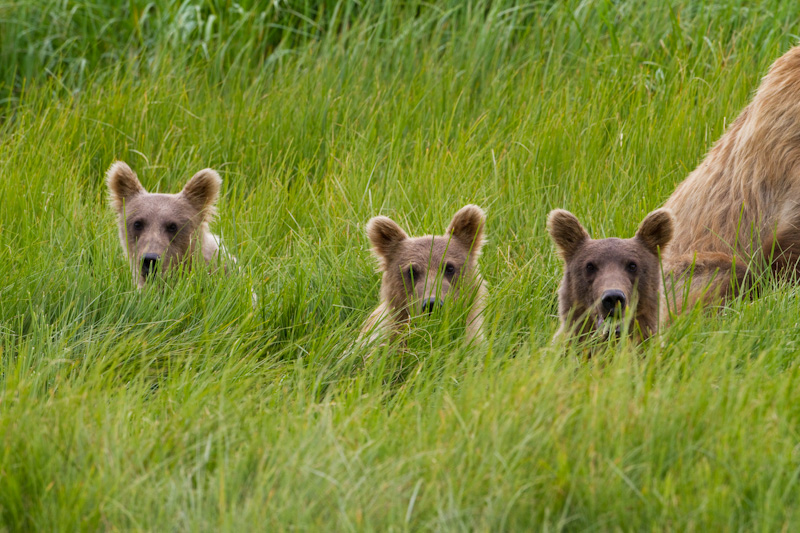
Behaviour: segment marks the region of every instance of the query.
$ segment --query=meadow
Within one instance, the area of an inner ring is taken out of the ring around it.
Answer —
[[[6,0],[0,3],[0,530],[374,531],[796,530],[800,524],[800,293],[793,285],[766,280],[758,298],[738,298],[722,309],[689,312],[641,347],[615,341],[598,347],[593,357],[550,341],[558,326],[556,292],[562,269],[545,229],[546,214],[556,206],[574,211],[594,237],[632,236],[645,214],[661,205],[746,104],[771,62],[800,40],[800,4],[775,0],[495,2],[227,1]],[[388,345],[364,364],[364,353],[352,348],[361,324],[377,303],[380,279],[363,227],[372,215],[390,215],[411,234],[441,233],[457,209],[470,202],[483,206],[488,216],[481,270],[490,288],[485,345],[468,345],[458,309],[417,323],[404,350]],[[140,292],[134,289],[107,197],[103,172],[118,158],[129,163],[149,191],[177,192],[198,169],[214,167],[224,180],[214,229],[238,258],[241,270],[221,277],[200,271]]]

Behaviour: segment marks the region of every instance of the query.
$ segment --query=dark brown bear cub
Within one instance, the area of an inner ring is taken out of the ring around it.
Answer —
[[[558,294],[561,326],[557,334],[584,339],[595,334],[606,336],[619,333],[625,324],[638,342],[645,339],[657,331],[660,295],[662,282],[659,260],[659,250],[663,250],[673,236],[674,217],[668,209],[661,209],[651,212],[641,224],[635,236],[630,239],[611,238],[592,240],[576,217],[568,211],[557,209],[549,213],[548,230],[564,262],[564,275]]]
[[[478,269],[478,259],[483,243],[485,215],[477,205],[467,205],[456,213],[444,235],[411,238],[390,218],[382,216],[371,219],[367,226],[367,233],[382,271],[381,302],[362,327],[361,337],[373,340],[395,333],[415,315],[432,312],[450,300],[464,297],[473,298],[467,320],[467,337],[471,339],[482,335],[482,313],[485,290]]]

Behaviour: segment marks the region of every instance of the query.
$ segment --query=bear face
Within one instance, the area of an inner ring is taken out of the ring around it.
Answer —
[[[606,336],[610,333],[618,335],[625,322],[640,341],[656,332],[662,280],[658,253],[671,241],[675,219],[669,210],[661,209],[652,212],[642,222],[635,236],[630,239],[612,238],[593,240],[574,215],[567,211],[558,209],[551,212],[548,218],[548,230],[564,262],[564,275],[559,291],[560,334],[582,338],[598,333]]]
[[[198,248],[207,261],[218,251],[216,239],[208,232],[208,224],[215,212],[214,205],[218,197],[221,181],[219,175],[211,169],[202,170],[193,176],[179,194],[156,194],[147,192],[129,166],[123,162],[115,162],[106,173],[112,208],[117,212],[120,239],[126,256],[130,262],[136,287],[142,288],[150,277],[158,272],[165,273],[186,262]]]
[[[482,283],[478,270],[478,259],[484,242],[483,237],[485,218],[483,211],[475,205],[468,205],[457,212],[443,236],[430,236],[411,238],[390,218],[383,216],[372,218],[367,225],[367,233],[382,271],[381,304],[364,326],[364,333],[374,330],[376,326],[396,324],[408,320],[411,316],[432,312],[443,305],[449,299],[458,299],[465,291],[473,295],[477,289],[478,296],[470,311],[467,329],[470,338],[478,334],[481,326],[479,315],[482,304]]]

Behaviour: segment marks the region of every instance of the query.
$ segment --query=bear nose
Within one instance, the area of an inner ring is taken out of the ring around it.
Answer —
[[[423,312],[431,313],[437,308],[442,306],[443,302],[437,299],[432,297],[423,302],[422,308]]]
[[[603,293],[601,300],[604,310],[608,313],[610,313],[619,307],[620,310],[624,309],[626,305],[626,299],[624,293],[620,290],[608,290]]]
[[[146,277],[154,273],[157,269],[157,262],[159,258],[158,254],[143,254],[141,270],[144,277]]]

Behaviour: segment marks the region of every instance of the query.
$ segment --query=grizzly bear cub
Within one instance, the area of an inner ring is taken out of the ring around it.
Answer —
[[[367,234],[382,271],[381,302],[362,327],[361,338],[368,338],[372,341],[396,334],[414,315],[433,312],[449,299],[455,300],[461,297],[473,298],[467,320],[467,339],[482,337],[482,313],[486,289],[479,273],[478,260],[484,241],[485,214],[477,205],[467,205],[456,213],[444,235],[410,238],[391,218],[380,216],[371,219],[367,225]]]
[[[208,225],[215,213],[215,204],[220,190],[221,178],[213,169],[204,169],[195,174],[178,194],[159,194],[149,193],[143,188],[136,175],[126,163],[117,160],[109,169],[106,174],[112,208],[117,212],[120,239],[123,250],[131,265],[134,282],[138,288],[144,287],[148,279],[157,274],[159,270],[163,273],[182,265],[189,267],[189,260],[195,252],[199,252],[207,263],[216,257],[221,249],[218,238],[210,233]]]
[[[593,240],[573,214],[557,208],[548,215],[548,230],[564,262],[564,275],[558,293],[561,326],[556,336],[577,337],[580,341],[598,333],[603,337],[619,334],[626,325],[636,341],[642,341],[657,331],[661,282],[659,252],[667,246],[673,235],[674,218],[670,210],[662,209],[650,212],[640,225],[634,237],[630,239],[609,238]]]
[[[765,270],[771,269],[777,276],[796,281],[800,275],[800,47],[794,47],[773,63],[752,100],[717,142],[697,168],[680,184],[665,204],[676,216],[675,238],[662,258],[667,275],[665,296],[662,300],[662,320],[668,318],[668,312],[679,313],[699,302],[704,305],[721,302],[734,295]]]

